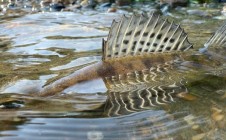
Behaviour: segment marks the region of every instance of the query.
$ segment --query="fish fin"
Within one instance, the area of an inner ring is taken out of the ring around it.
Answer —
[[[133,15],[129,17],[123,15],[117,23],[114,19],[109,34],[106,41],[103,41],[103,60],[108,60],[114,58],[118,58],[128,56],[134,56],[146,54],[151,53],[161,53],[166,52],[185,51],[193,47],[188,40],[187,35],[181,27],[173,22],[170,23],[168,20],[162,18],[154,13],[149,17],[142,15]]]
[[[218,29],[211,37],[204,45],[204,46],[207,50],[208,47],[212,47],[211,46],[216,48],[217,47],[226,47],[226,22],[219,28]]]

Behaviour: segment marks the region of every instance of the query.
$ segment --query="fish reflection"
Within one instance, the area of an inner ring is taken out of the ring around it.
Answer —
[[[173,72],[172,65],[165,64],[165,66],[161,65],[162,66],[153,67],[149,70],[136,71],[132,73],[129,73],[125,75],[114,76],[105,78],[105,82],[109,90],[108,93],[108,99],[106,103],[105,110],[108,116],[112,116],[126,114],[143,110],[151,109],[151,108],[156,106],[163,105],[176,101],[175,97],[177,93],[184,92],[188,92],[184,84],[186,82],[183,78],[182,73],[177,72],[177,73]]]

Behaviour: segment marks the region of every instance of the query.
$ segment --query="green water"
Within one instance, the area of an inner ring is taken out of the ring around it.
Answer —
[[[221,68],[224,73],[220,75],[208,74],[194,75],[190,76],[192,80],[185,84],[193,98],[184,98],[176,99],[175,102],[126,115],[122,115],[115,117],[109,117],[103,114],[103,106],[107,99],[107,90],[103,83],[97,80],[89,83],[80,87],[74,87],[66,93],[42,98],[34,95],[38,91],[44,86],[81,68],[101,60],[102,38],[107,36],[109,28],[113,19],[119,19],[121,14],[115,13],[99,13],[95,11],[83,12],[85,13],[60,12],[28,14],[17,17],[5,18],[1,17],[0,26],[0,51],[1,55],[0,60],[0,139],[8,140],[17,139],[94,139],[98,140],[103,139],[134,139],[134,140],[147,139],[226,139],[226,86],[225,67]],[[223,21],[210,18],[204,18],[193,16],[185,16],[179,13],[172,13],[176,16],[169,19],[174,19],[181,24],[188,33],[189,39],[194,45],[194,51],[199,49]],[[201,20],[202,24],[198,24]]]

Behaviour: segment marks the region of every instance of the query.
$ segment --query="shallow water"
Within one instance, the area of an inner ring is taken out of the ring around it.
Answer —
[[[174,102],[159,106],[155,106],[148,109],[139,111],[129,114],[124,114],[113,117],[107,116],[104,112],[104,106],[107,99],[107,90],[101,78],[84,84],[74,86],[66,90],[64,94],[58,94],[54,96],[42,97],[34,96],[42,87],[81,68],[101,60],[102,38],[107,36],[109,28],[113,19],[118,19],[121,15],[117,13],[99,13],[95,11],[90,11],[85,13],[59,12],[28,14],[23,16],[4,20],[0,23],[0,51],[1,55],[0,64],[0,139],[88,139],[92,140],[111,139],[132,139],[136,140],[149,139],[226,139],[226,109],[226,80],[225,74],[219,75],[202,75],[187,83],[187,87],[192,96],[185,98],[178,98]],[[203,18],[201,24],[199,18],[190,17],[196,22],[190,22],[184,21],[184,17],[176,13],[177,21],[181,21],[182,25],[189,34],[189,38],[194,44],[195,50],[198,50],[222,22],[217,20]],[[221,68],[224,74],[225,68]]]

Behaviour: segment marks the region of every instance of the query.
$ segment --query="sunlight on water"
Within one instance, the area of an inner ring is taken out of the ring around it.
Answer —
[[[58,70],[67,69],[73,67],[75,67],[81,65],[88,64],[94,62],[98,62],[96,61],[100,60],[100,57],[97,57],[94,56],[90,57],[82,57],[72,61],[69,63],[63,66],[58,66],[50,69],[53,70]]]
[[[184,119],[189,117],[186,112],[180,112],[173,114],[168,114],[163,111],[148,111],[144,112],[137,113],[125,117],[109,118],[90,119],[76,118],[61,118],[59,114],[58,118],[42,118],[42,115],[37,114],[37,116],[31,116],[25,112],[24,113],[27,119],[17,119],[18,123],[22,123],[25,125],[19,126],[18,130],[14,130],[3,132],[2,135],[9,136],[8,139],[19,138],[29,138],[33,135],[39,136],[31,139],[38,139],[42,138],[53,139],[71,139],[75,138],[80,139],[120,139],[124,140],[129,139],[149,139],[170,138],[174,138],[175,133],[182,132],[184,136],[176,137],[180,139],[189,138],[189,134],[183,133],[184,130],[191,130],[191,134],[196,134],[199,130],[192,130],[192,124],[187,123]],[[192,118],[188,121],[202,125],[204,120],[197,118]],[[185,117],[182,116],[185,115]]]
[[[105,84],[102,79],[96,79],[94,80],[93,80],[85,82],[79,83],[64,90],[63,92],[68,93],[66,94],[79,93],[105,93],[107,92],[107,88],[106,88]],[[88,87],[90,88],[87,88]]]

